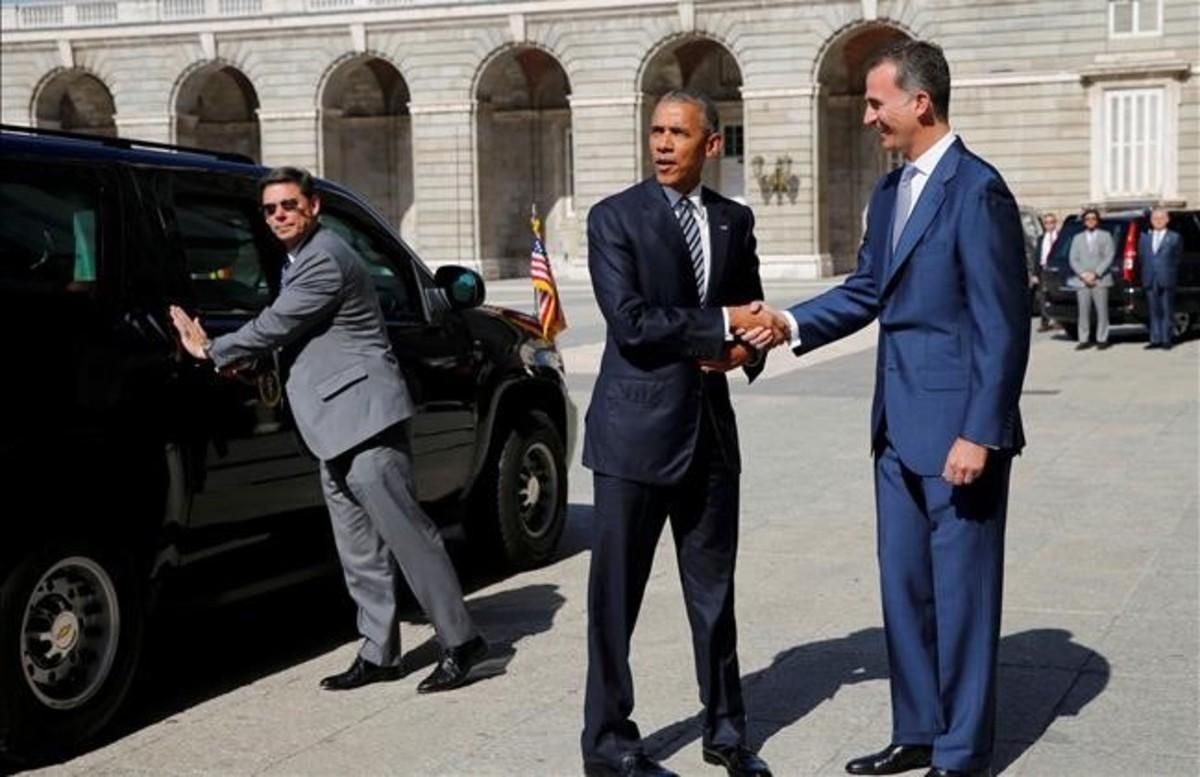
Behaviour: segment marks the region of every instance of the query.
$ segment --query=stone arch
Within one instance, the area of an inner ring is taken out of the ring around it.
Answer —
[[[885,44],[897,39],[912,37],[908,30],[890,21],[855,22],[839,30],[826,41],[814,62],[813,78],[818,90],[816,105],[818,132],[818,215],[821,253],[831,256],[834,273],[852,272],[857,262],[857,250],[862,238],[865,210],[877,179],[897,162],[881,149],[876,133],[862,123],[866,64],[872,54]]]
[[[673,89],[691,88],[708,94],[717,104],[724,141],[723,158],[705,165],[704,184],[734,199],[745,201],[745,168],[743,107],[741,94],[744,81],[744,71],[731,46],[713,35],[695,33],[672,36],[661,42],[650,51],[639,67],[636,90],[640,95],[641,138],[646,138],[657,97]],[[646,176],[652,174],[652,161],[643,141],[639,146],[642,173]]]
[[[256,89],[241,68],[224,60],[208,60],[185,70],[176,83],[172,103],[174,122],[174,141],[182,145],[243,154],[257,161],[261,161],[261,132],[258,117],[259,101]]]
[[[318,87],[317,97],[320,132],[321,172],[323,176],[342,183],[370,201],[403,234],[410,237],[415,230],[412,125],[408,107],[411,97],[407,81],[396,64],[382,54],[371,52],[341,57],[328,68]]]
[[[560,235],[565,222],[573,214],[573,141],[569,97],[571,89],[567,71],[557,56],[538,44],[505,45],[487,57],[473,80],[472,95],[475,102],[476,149],[480,267],[492,278],[527,274],[531,243],[529,223],[531,203],[544,220],[546,245],[552,255],[561,250]]]
[[[68,69],[57,69],[48,74],[35,89],[31,105],[31,124],[37,127],[65,130],[114,138],[118,134],[115,122],[115,104],[112,90],[100,76],[84,68],[75,67]]]

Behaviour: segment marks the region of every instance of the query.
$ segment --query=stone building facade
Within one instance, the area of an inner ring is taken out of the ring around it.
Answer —
[[[526,272],[529,247],[528,218],[532,205],[546,220],[547,246],[560,273],[574,278],[586,275],[586,215],[590,205],[649,173],[644,130],[656,95],[683,84],[706,90],[719,102],[726,138],[724,156],[708,170],[708,184],[753,206],[765,278],[812,278],[850,270],[861,233],[861,215],[875,178],[893,164],[861,122],[864,61],[879,44],[904,35],[937,41],[946,51],[953,72],[952,123],[968,145],[998,166],[1023,205],[1069,213],[1088,203],[1113,208],[1154,201],[1200,206],[1200,3],[1191,0],[217,0],[43,0],[0,6],[0,115],[5,123],[54,127],[242,152],[266,164],[292,163],[310,167],[366,195],[429,263],[471,263],[492,277]]]

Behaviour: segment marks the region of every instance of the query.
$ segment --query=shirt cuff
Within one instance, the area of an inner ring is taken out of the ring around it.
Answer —
[[[731,330],[729,312],[727,307],[723,307],[721,308],[724,324],[725,342],[731,342],[735,339]]]
[[[789,347],[793,350],[801,346],[801,341],[798,324],[793,315],[789,311],[785,310],[781,313],[786,319],[789,325],[790,337]]]

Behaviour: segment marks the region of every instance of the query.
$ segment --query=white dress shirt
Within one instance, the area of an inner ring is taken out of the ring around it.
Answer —
[[[1040,265],[1044,267],[1046,266],[1051,250],[1057,238],[1057,230],[1053,230],[1048,232],[1044,233],[1041,249]]]
[[[1152,245],[1152,252],[1157,253],[1165,236],[1165,230],[1153,230]]]
[[[705,287],[705,297],[707,298],[712,276],[711,270],[712,262],[711,237],[707,212],[702,201],[702,185],[698,185],[686,196],[692,206],[692,214],[696,221],[701,241],[704,265]],[[669,186],[662,186],[673,213],[677,219],[676,208],[680,200],[684,195]],[[733,341],[733,335],[730,331],[728,308],[722,308],[726,341]]]
[[[920,156],[905,166],[915,168],[915,173],[911,174],[910,186],[911,192],[909,213],[905,214],[907,218],[915,208],[930,176],[946,152],[958,137],[953,131],[948,131]],[[791,336],[789,346],[794,349],[801,344],[797,322],[789,311],[782,311],[789,324]]]

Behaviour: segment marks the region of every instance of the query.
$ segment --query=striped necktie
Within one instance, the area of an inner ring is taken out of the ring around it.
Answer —
[[[704,253],[698,224],[692,212],[694,206],[688,197],[682,197],[676,204],[675,208],[676,214],[681,226],[685,242],[688,247],[700,302],[704,305],[706,294],[706,279]]]

